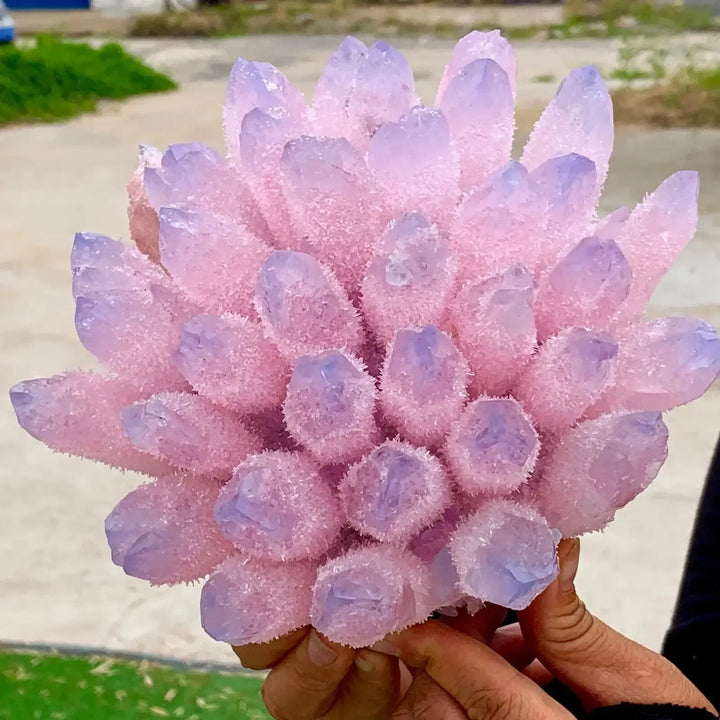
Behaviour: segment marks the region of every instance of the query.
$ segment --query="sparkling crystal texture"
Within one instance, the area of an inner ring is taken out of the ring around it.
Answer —
[[[594,410],[594,414],[603,409],[609,410],[613,407],[628,409],[664,411],[691,401],[701,396],[720,374],[720,337],[709,323],[694,318],[670,317],[640,322],[625,328],[620,335],[616,381],[602,397]]]
[[[556,552],[556,537],[543,517],[529,506],[518,504],[510,500],[495,500],[486,504],[459,526],[451,538],[450,553],[459,574],[459,584],[462,590],[473,597],[513,609],[524,609],[558,574],[558,562]]]
[[[668,431],[659,412],[644,412],[613,414],[582,422],[562,436],[553,448],[531,493],[538,507],[551,525],[567,536],[574,536],[591,531],[601,530],[612,520],[616,511],[623,507],[650,484],[657,474],[667,455]]]
[[[539,429],[554,433],[564,430],[584,414],[614,382],[618,344],[608,332],[573,327],[563,331],[542,345],[536,357],[519,380],[514,393],[534,419]]]
[[[357,647],[372,644],[391,632],[425,619],[429,610],[426,592],[429,584],[428,570],[420,560],[409,551],[388,546],[376,545],[353,550],[330,561],[320,568],[314,589],[311,618],[313,626],[323,633],[339,642]]]
[[[357,348],[361,341],[361,331],[356,314],[345,292],[330,271],[325,268],[311,255],[290,251],[277,251],[271,254],[259,271],[256,288],[256,308],[268,336],[288,359],[294,360],[303,355],[314,353],[334,347]]]
[[[155,482],[142,485],[124,498],[113,510],[105,521],[105,530],[114,563],[122,568],[129,575],[150,581],[154,584],[190,582],[207,575],[226,557],[231,548],[230,543],[223,537],[214,521],[212,510],[220,485],[205,478],[186,475],[160,477]]]
[[[369,45],[349,36],[333,54],[308,98],[274,65],[239,58],[231,72],[223,111],[224,149],[187,141],[161,149],[143,145],[128,185],[129,244],[94,232],[77,233],[70,257],[77,337],[102,367],[17,382],[9,395],[20,426],[49,447],[146,476],[107,518],[106,530],[113,561],[127,573],[159,585],[206,580],[200,601],[202,626],[223,643],[262,643],[311,623],[330,640],[362,648],[437,611],[450,615],[491,602],[518,610],[526,607],[556,576],[558,538],[600,530],[657,475],[667,453],[668,433],[661,414],[706,393],[720,372],[720,338],[707,321],[683,317],[645,318],[651,294],[695,232],[698,220],[698,176],[677,171],[634,207],[622,207],[598,219],[597,210],[613,144],[612,99],[595,67],[571,71],[545,109],[517,160],[512,156],[517,70],[511,44],[498,32],[470,32],[448,57],[434,104],[421,104],[410,65],[401,52],[382,41]]]
[[[198,393],[214,403],[239,413],[258,413],[275,407],[284,399],[286,385],[290,375],[290,369],[274,345],[264,337],[260,324],[246,317],[227,313],[220,315],[205,313],[196,316],[187,321],[182,328],[177,348],[171,358],[175,366]],[[252,383],[247,382],[248,377],[254,378]]]
[[[419,213],[406,213],[390,224],[374,248],[372,258],[367,268],[362,286],[362,305],[363,315],[378,340],[383,343],[389,342],[400,329],[431,324],[442,325],[453,289],[457,271],[457,264],[446,240],[426,217]]]
[[[615,241],[611,239],[604,240],[597,237],[587,237],[582,240],[551,271],[539,290],[534,305],[534,309],[539,337],[543,340],[566,327],[577,326],[587,326],[609,330],[616,314],[629,294],[632,278],[632,271],[630,265]]]
[[[225,476],[249,453],[259,448],[258,439],[235,414],[214,405],[199,396],[188,393],[159,393],[142,402],[125,407],[120,413],[124,429],[134,447],[179,468],[191,469],[198,473]]]
[[[374,415],[376,392],[374,381],[357,360],[338,351],[329,351],[315,356],[304,356],[297,361],[288,387],[283,409],[286,424],[293,437],[321,462],[343,462],[354,460],[371,447],[377,435]]]
[[[546,108],[537,123],[523,151],[522,162],[532,170],[549,158],[570,153],[581,153],[590,159],[597,167],[597,183],[601,186],[606,176],[613,145],[613,120],[612,101],[604,81],[595,66],[586,66],[572,71],[562,82],[554,98]]]
[[[346,515],[356,529],[381,541],[403,544],[424,528],[440,517],[450,501],[450,485],[439,460],[423,449],[399,441],[393,440],[380,445],[359,462],[351,467],[341,483],[339,491]]]
[[[445,454],[457,481],[464,490],[470,494],[499,495],[512,492],[524,483],[533,469],[539,449],[538,436],[529,419],[517,402],[512,399],[495,399],[481,398],[468,405],[459,419],[451,427],[445,448]]]
[[[334,496],[310,460],[294,453],[275,451],[250,456],[235,469],[232,479],[222,488],[215,507],[215,520],[222,533],[240,550],[246,554],[263,559],[283,561],[318,557],[329,549],[340,528],[340,513]]]
[[[306,624],[309,619],[315,570],[314,565],[307,563],[271,563],[245,558],[240,555],[231,555],[218,568],[205,584],[201,592],[200,609],[202,627],[214,639],[235,645],[267,642]]]
[[[467,364],[448,335],[431,326],[415,330],[400,330],[388,349],[385,366],[382,373],[380,398],[385,417],[408,439],[420,445],[435,446],[440,444],[450,425],[460,414],[465,400],[468,374]]]
[[[450,309],[452,326],[460,349],[469,364],[471,372],[470,382],[474,392],[490,395],[503,395],[511,391],[517,379],[528,363],[536,348],[536,323],[532,310],[534,283],[532,276],[523,265],[512,265],[505,272],[490,277],[476,284],[468,284],[456,294]]]

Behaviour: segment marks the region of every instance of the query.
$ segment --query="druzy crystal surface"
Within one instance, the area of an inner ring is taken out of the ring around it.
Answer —
[[[558,539],[601,529],[656,476],[667,454],[668,433],[661,413],[702,396],[720,373],[720,338],[707,322],[687,317],[644,318],[650,294],[697,229],[697,173],[679,170],[635,206],[596,217],[613,143],[612,102],[598,70],[590,66],[570,72],[543,113],[519,157],[512,159],[517,68],[512,48],[499,32],[473,32],[457,42],[434,98],[418,98],[409,62],[392,46],[346,38],[331,58],[308,99],[272,64],[239,59],[231,72],[223,115],[225,151],[194,142],[142,149],[128,188],[131,245],[91,232],[77,233],[70,258],[79,340],[106,369],[73,371],[18,383],[9,393],[21,426],[51,448],[150,476],[112,510],[105,525],[113,561],[129,574],[157,584],[202,581],[201,624],[214,639],[237,644],[264,642],[308,623],[334,640],[361,648],[438,610],[450,614],[491,601],[517,610],[526,607],[556,576]]]

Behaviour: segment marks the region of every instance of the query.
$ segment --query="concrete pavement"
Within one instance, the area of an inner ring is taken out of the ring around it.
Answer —
[[[337,39],[282,36],[179,42],[131,41],[129,47],[155,65],[170,70],[184,85],[175,93],[104,105],[99,115],[87,115],[65,124],[7,128],[0,133],[0,332],[4,342],[0,360],[0,389],[29,377],[49,375],[73,366],[92,366],[92,361],[75,338],[68,258],[75,230],[92,230],[127,239],[124,186],[134,166],[137,144],[201,140],[221,147],[220,113],[226,74],[235,55],[275,61],[307,94]],[[81,644],[168,655],[180,658],[233,662],[228,649],[208,639],[199,627],[197,603],[199,587],[153,588],[127,577],[110,563],[101,523],[116,501],[137,484],[138,478],[78,459],[53,454],[19,429],[7,399],[0,404],[0,640]],[[671,456],[654,486],[624,511],[605,533],[585,539],[579,582],[589,606],[618,629],[656,648],[668,621],[704,472],[720,427],[720,388],[716,387],[703,400],[670,413]],[[679,169],[694,168],[701,172],[701,221],[698,235],[657,291],[651,308],[654,314],[698,314],[720,326],[720,130],[620,130],[602,210],[636,202],[666,176]],[[594,61],[607,68],[615,53],[613,43],[584,41],[568,43],[517,43],[520,66],[520,135],[525,134],[538,109],[537,102],[549,98],[555,87],[532,79],[548,72],[559,78],[573,66]],[[452,46],[447,41],[399,41],[416,70],[420,92],[429,98]]]

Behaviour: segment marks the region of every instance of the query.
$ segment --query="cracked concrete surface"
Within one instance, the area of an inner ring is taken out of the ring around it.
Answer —
[[[184,83],[177,93],[104,105],[101,111],[63,124],[8,128],[0,131],[0,325],[4,342],[0,362],[0,386],[5,388],[24,378],[49,375],[73,366],[92,366],[92,361],[74,336],[69,257],[74,231],[87,229],[127,238],[124,186],[134,166],[137,143],[162,144],[197,139],[221,146],[220,113],[225,77],[235,55],[274,60],[307,93],[337,38],[283,37],[230,38],[222,41],[130,41],[130,48]],[[110,563],[102,521],[118,499],[137,484],[138,478],[79,459],[54,454],[19,430],[7,399],[0,406],[0,641],[82,644],[185,658],[232,662],[230,650],[206,637],[200,628],[197,606],[199,587],[154,588],[126,576]],[[618,629],[656,648],[668,622],[704,472],[720,427],[720,390],[717,386],[700,401],[670,413],[671,455],[658,480],[603,534],[586,538],[579,583],[589,607]],[[620,129],[602,210],[636,202],[662,179],[678,169],[698,168],[702,182],[700,232],[654,295],[652,314],[699,314],[720,326],[720,131]],[[578,41],[567,43],[517,43],[520,72],[520,136],[537,114],[537,101],[549,99],[555,85],[533,82],[537,75],[552,74],[558,79],[573,66],[593,61],[608,69],[617,50],[611,42]],[[420,92],[428,99],[452,47],[447,41],[399,41],[417,72]]]

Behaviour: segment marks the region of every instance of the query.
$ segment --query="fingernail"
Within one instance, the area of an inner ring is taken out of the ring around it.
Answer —
[[[375,644],[371,646],[371,650],[395,657],[399,657],[399,651],[398,647],[386,639],[385,639],[375,643]]]
[[[308,637],[307,653],[309,659],[312,664],[321,667],[331,664],[337,657],[337,652],[326,644],[320,637],[315,630],[311,630]]]
[[[354,659],[354,663],[358,669],[364,672],[371,672],[374,670],[374,666],[366,654],[361,651],[356,654]]]
[[[574,582],[577,572],[579,564],[579,558],[580,542],[578,538],[563,540],[559,547],[560,572],[558,577],[560,589],[564,592],[569,592],[573,590],[574,586]]]

